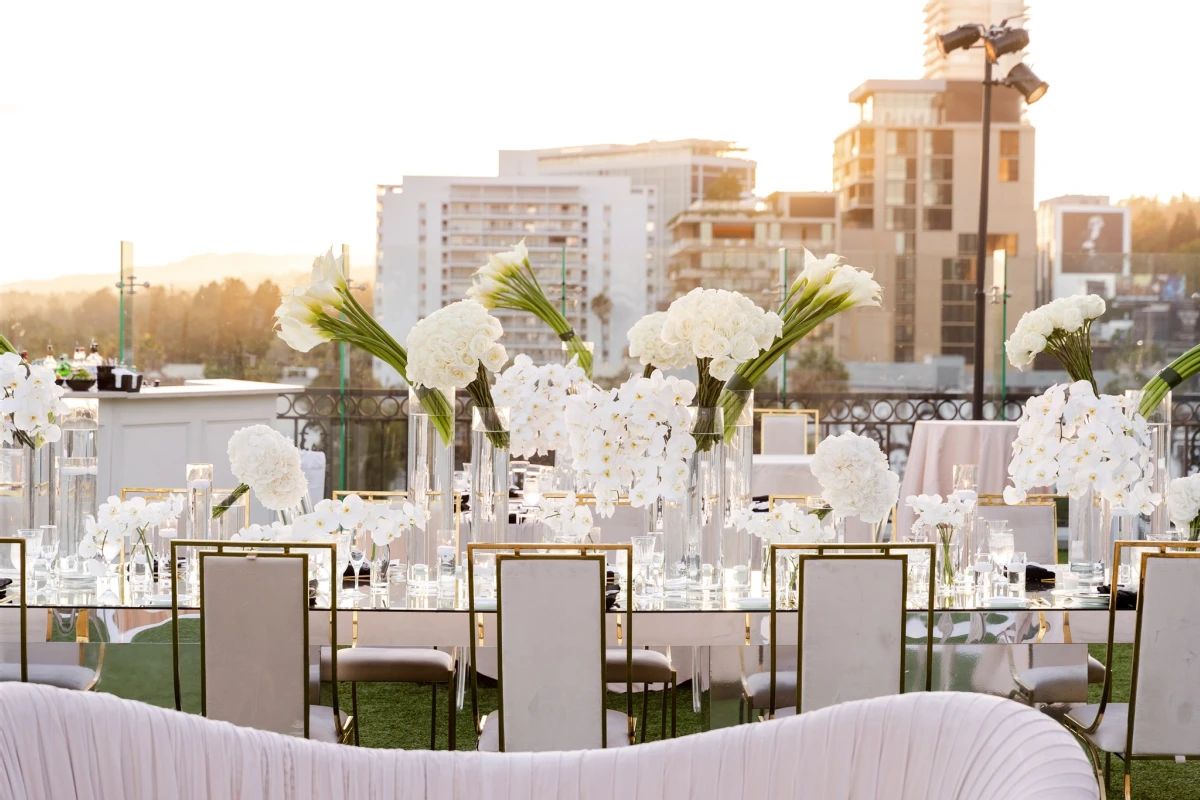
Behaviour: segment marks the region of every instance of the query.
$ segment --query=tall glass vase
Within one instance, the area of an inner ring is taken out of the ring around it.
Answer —
[[[1168,391],[1159,404],[1150,414],[1148,418],[1150,438],[1149,447],[1151,466],[1151,473],[1147,476],[1150,492],[1160,494],[1164,499],[1149,516],[1149,534],[1156,536],[1165,535],[1170,529],[1170,522],[1165,498],[1167,487],[1172,476],[1171,450],[1172,394]],[[1132,407],[1136,408],[1140,403],[1143,393],[1139,390],[1125,392]]]
[[[17,446],[0,447],[0,529],[8,534],[19,529],[26,528],[27,505],[25,500],[27,488],[25,448]]]
[[[227,541],[231,539],[249,524],[247,496],[245,496],[229,506],[225,512],[211,523],[216,539]]]
[[[187,464],[186,470],[188,530],[187,535],[190,539],[199,540],[212,538],[213,464]]]
[[[276,512],[278,520],[285,525],[292,525],[298,517],[311,513],[313,510],[313,505],[307,490],[305,490],[298,503],[293,508],[281,509]]]
[[[753,461],[753,390],[732,390],[744,404],[733,432],[724,443],[723,476],[721,484],[722,491],[724,578],[726,592],[743,597],[749,593],[757,539],[738,529],[736,521],[743,512],[751,507],[752,500],[751,481]]]
[[[1103,510],[1094,489],[1089,486],[1082,495],[1069,498],[1069,523],[1068,562],[1070,570],[1078,576],[1081,585],[1097,585],[1103,581],[1104,550],[1108,535],[1103,525]]]
[[[79,545],[86,535],[85,521],[87,516],[98,514],[98,459],[94,457],[59,457],[57,461],[56,471],[58,476],[58,498],[56,503],[60,536],[59,554],[62,574],[82,578],[86,567],[78,558]]]
[[[696,450],[688,460],[688,476],[685,502],[686,525],[685,562],[688,594],[691,599],[706,599],[711,594],[718,594],[723,590],[724,572],[723,544],[724,534],[724,515],[721,503],[724,471],[725,449],[721,442],[723,431],[723,409],[719,408],[696,408],[691,431],[697,442]]]
[[[25,495],[26,509],[25,518],[28,524],[23,527],[33,528],[56,523],[56,508],[57,498],[55,460],[57,449],[56,443],[45,443],[38,449],[25,448],[25,474],[27,490]]]
[[[939,597],[954,597],[957,590],[956,584],[960,582],[963,570],[961,536],[957,525],[935,525],[932,541],[936,544],[936,554],[935,570],[936,592]]]
[[[453,573],[456,565],[456,549],[454,523],[454,442],[445,443],[438,429],[439,425],[453,430],[454,419],[445,420],[429,413],[423,406],[416,391],[410,385],[408,411],[408,498],[419,516],[425,518],[424,529],[414,528],[407,533],[408,592],[413,595],[437,594],[439,572],[444,565]],[[444,392],[450,410],[454,408],[454,396],[452,390]],[[447,558],[449,565],[441,564]]]
[[[501,407],[486,409],[475,407],[473,411],[473,420],[471,438],[471,492],[470,503],[471,541],[477,543],[499,544],[506,540],[508,519],[509,469],[509,448],[496,443],[509,429],[510,409]]]

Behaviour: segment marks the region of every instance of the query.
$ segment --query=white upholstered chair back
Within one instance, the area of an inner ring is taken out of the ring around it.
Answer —
[[[507,751],[537,751],[587,749],[606,747],[605,678],[605,556],[561,553],[529,556],[497,555],[497,631],[501,749]]]
[[[26,584],[26,539],[19,537],[0,538],[0,546],[6,554],[11,548],[13,565],[12,583],[7,588],[7,598],[17,597],[16,603],[9,599],[0,609],[0,665],[14,664],[15,668],[5,667],[4,672],[12,671],[12,680],[28,681],[28,613],[25,588]]]
[[[1200,681],[1197,677],[1200,655],[1200,627],[1195,619],[1200,604],[1200,552],[1185,553],[1147,553],[1143,555],[1138,602],[1134,668],[1130,700],[1129,728],[1133,755],[1200,756],[1200,718],[1193,711],[1200,708]]]
[[[201,552],[200,558],[201,624],[201,702],[203,715],[249,727],[297,736],[308,736],[308,581],[307,556],[299,553],[227,553]]]
[[[814,435],[813,418],[807,414],[776,414],[764,413],[761,417],[761,453],[768,455],[801,455],[810,453],[809,441]]]
[[[1052,565],[1057,563],[1058,548],[1056,507],[1053,499],[1033,500],[1022,504],[1006,505],[1001,502],[992,502],[982,497],[976,511],[981,520],[1006,520],[1013,533],[1015,551],[1026,553],[1029,561],[1044,565]]]

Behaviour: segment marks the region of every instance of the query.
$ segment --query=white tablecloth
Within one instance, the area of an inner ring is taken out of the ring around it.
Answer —
[[[978,464],[978,493],[983,494],[1000,494],[1007,482],[1007,466],[1011,459],[1012,445],[1017,437],[1018,423],[1001,421],[934,421],[918,421],[915,425],[900,496],[898,536],[909,535],[915,516],[905,503],[907,496],[922,494],[939,494],[945,497],[952,491],[953,466],[957,464]]]
[[[814,495],[822,493],[820,485],[811,472],[812,455],[781,455],[753,454],[751,492],[753,496],[776,495]]]

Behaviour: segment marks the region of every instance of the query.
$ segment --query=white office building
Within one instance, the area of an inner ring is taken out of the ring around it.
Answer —
[[[666,226],[674,217],[704,197],[709,184],[727,172],[734,172],[746,193],[752,192],[755,184],[756,162],[739,156],[743,149],[727,141],[696,139],[653,141],[633,145],[607,144],[520,151],[499,151],[499,171],[501,176],[564,175],[608,175],[629,177],[634,185],[650,188],[647,232],[650,238],[650,258],[647,263],[648,292],[664,310],[673,298],[666,271],[671,242]]]
[[[491,177],[409,176],[401,184],[377,186],[377,232],[375,312],[382,325],[402,343],[417,320],[465,296],[474,272],[488,260],[489,254],[504,251],[524,239],[538,279],[549,297],[566,305],[566,317],[584,341],[594,342],[596,376],[618,375],[624,372],[625,333],[650,307],[646,283],[648,190],[622,177],[523,176]],[[498,309],[493,312],[506,328],[503,342],[511,356],[525,352],[538,363],[558,362],[562,357],[561,341],[548,326],[528,313]],[[377,378],[386,385],[400,382],[391,370],[377,365]]]
[[[938,49],[936,36],[967,24],[997,25],[1006,19],[1012,20],[1010,27],[1028,28],[1028,6],[1025,0],[927,0],[924,6],[925,26],[924,55],[924,79],[981,81],[984,74],[984,51],[982,47],[959,49],[944,56]],[[1013,66],[1026,56],[1023,52],[1004,55],[993,68],[994,78],[1003,78]]]

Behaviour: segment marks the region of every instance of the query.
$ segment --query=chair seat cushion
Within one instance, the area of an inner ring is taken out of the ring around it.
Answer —
[[[1106,707],[1102,720],[1096,731],[1090,734],[1082,734],[1103,751],[1113,753],[1124,753],[1126,749],[1128,714],[1128,705],[1123,703],[1110,703]],[[1091,704],[1073,709],[1068,715],[1068,719],[1085,728],[1090,726],[1094,721],[1099,708],[1099,704]]]
[[[607,710],[607,741],[608,747],[628,746],[632,744],[628,731],[628,718],[626,714],[615,710]],[[478,750],[482,752],[499,752],[499,728],[500,712],[496,711],[487,715],[483,721],[483,727],[478,740]]]
[[[340,648],[337,660],[338,680],[348,682],[448,682],[454,673],[454,660],[449,653],[430,648],[367,647]],[[321,653],[322,663],[321,680],[331,680],[331,668],[329,648],[324,646]]]
[[[634,649],[632,653],[632,674],[629,679],[632,683],[665,683],[673,680],[674,672],[669,658],[664,654],[654,650]],[[624,647],[606,648],[606,679],[609,683],[626,682],[627,651]]]
[[[1083,700],[1086,693],[1086,686],[1081,682],[1082,672],[1078,666],[1046,666],[1027,669],[1018,674],[1017,679],[1029,695],[1032,702],[1049,704],[1060,703],[1079,702]],[[1089,655],[1087,664],[1086,677],[1088,684],[1102,683],[1104,679],[1105,669],[1103,664]]]
[[[338,720],[335,724],[332,706],[311,705],[309,709],[309,739],[329,743],[339,743],[348,720],[347,714],[339,709]]]
[[[1087,666],[1088,684],[1094,684],[1103,683],[1106,672],[1105,665],[1089,654],[1087,662]]]
[[[768,709],[770,705],[770,671],[764,671],[749,675],[744,680],[744,689],[751,706],[756,709]],[[783,670],[777,673],[776,684],[776,707],[777,711],[785,707],[796,707],[796,671]]]
[[[28,664],[28,682],[66,689],[83,690],[89,689],[96,679],[95,671],[86,667],[71,665],[45,664]],[[15,663],[0,664],[0,682],[21,681],[20,665]]]

